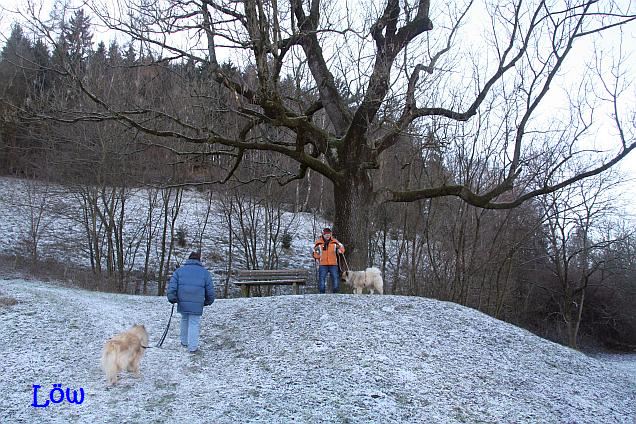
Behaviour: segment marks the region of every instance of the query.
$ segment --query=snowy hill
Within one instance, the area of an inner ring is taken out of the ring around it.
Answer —
[[[626,371],[537,337],[526,331],[458,305],[426,299],[391,296],[315,295],[219,300],[207,309],[202,322],[201,353],[191,356],[179,346],[177,313],[163,348],[148,350],[142,362],[142,378],[125,375],[118,386],[108,388],[97,362],[105,339],[137,322],[146,324],[153,346],[165,327],[171,306],[162,298],[88,292],[22,280],[0,280],[0,295],[18,300],[14,306],[0,300],[0,326],[3,394],[0,398],[0,423],[29,422],[157,422],[222,423],[255,422],[453,423],[458,422],[633,423],[636,416],[636,377]],[[33,385],[41,385],[40,397],[47,398],[53,384],[86,391],[85,401],[80,405],[65,402],[42,408],[33,408]]]

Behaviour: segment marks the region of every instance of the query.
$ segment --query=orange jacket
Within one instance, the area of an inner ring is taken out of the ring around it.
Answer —
[[[313,254],[314,259],[319,259],[320,265],[337,265],[337,261],[336,250],[342,254],[345,252],[344,246],[336,239],[332,236],[327,242],[322,236],[315,242]]]

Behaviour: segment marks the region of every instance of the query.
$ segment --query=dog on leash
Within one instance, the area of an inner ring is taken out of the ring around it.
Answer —
[[[125,370],[132,372],[137,376],[140,374],[139,369],[140,362],[148,345],[148,334],[144,325],[136,324],[132,328],[125,332],[116,335],[107,341],[104,346],[101,359],[101,366],[106,375],[107,380],[109,384],[113,385],[117,383],[118,375],[120,371]]]
[[[355,294],[362,294],[363,289],[368,289],[372,295],[375,291],[383,295],[383,281],[381,271],[375,267],[370,267],[363,271],[345,271],[342,275],[342,279],[346,285],[352,286]]]

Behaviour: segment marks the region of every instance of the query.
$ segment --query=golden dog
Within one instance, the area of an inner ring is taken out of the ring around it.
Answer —
[[[114,336],[105,343],[102,354],[101,361],[101,366],[106,375],[107,379],[110,384],[116,384],[119,372],[124,369],[135,374],[137,377],[139,374],[139,365],[148,344],[148,334],[144,325],[136,324],[129,330]]]

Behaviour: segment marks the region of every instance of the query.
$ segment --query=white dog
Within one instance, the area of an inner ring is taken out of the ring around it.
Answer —
[[[342,275],[342,280],[348,285],[352,286],[355,294],[362,294],[363,289],[367,288],[373,295],[375,291],[383,295],[383,281],[381,272],[377,267],[366,268],[366,271],[345,271]]]

